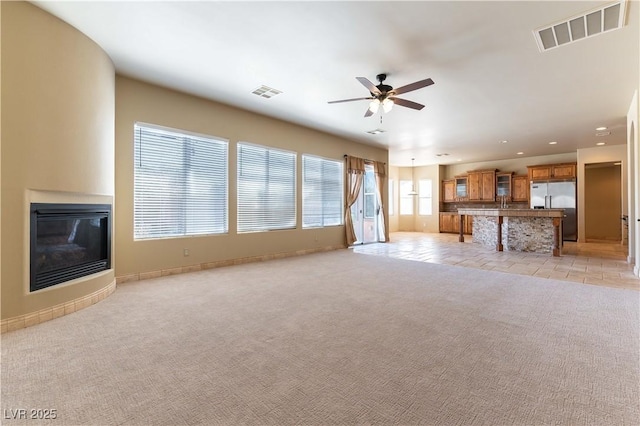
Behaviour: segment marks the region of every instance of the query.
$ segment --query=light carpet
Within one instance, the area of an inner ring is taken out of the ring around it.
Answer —
[[[639,320],[639,292],[500,273],[357,254],[347,249],[338,251],[217,269],[120,285],[110,298],[74,314],[2,336],[1,404],[4,424],[95,425],[295,424],[454,425],[634,425],[640,423]],[[47,421],[6,419],[17,409],[55,409],[57,419]]]

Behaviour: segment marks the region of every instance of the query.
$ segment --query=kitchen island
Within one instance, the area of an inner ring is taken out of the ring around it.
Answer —
[[[564,215],[564,209],[540,209],[478,208],[460,208],[458,213],[461,226],[466,215],[473,216],[473,222],[472,241],[488,247],[495,247],[496,251],[518,251],[542,253],[551,253],[555,256],[561,256],[561,228]],[[464,235],[460,226],[459,241],[464,243]]]

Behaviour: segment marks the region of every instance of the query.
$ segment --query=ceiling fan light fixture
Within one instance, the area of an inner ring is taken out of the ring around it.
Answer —
[[[394,104],[393,100],[387,98],[382,101],[382,106],[385,113],[388,113],[392,108]]]
[[[374,99],[369,105],[369,109],[373,114],[377,113],[378,110],[380,106],[380,102],[378,99]]]

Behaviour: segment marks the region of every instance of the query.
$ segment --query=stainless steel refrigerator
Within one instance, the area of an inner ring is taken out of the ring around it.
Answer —
[[[576,195],[576,181],[563,181],[561,182],[531,182],[530,195],[531,208],[557,208],[564,209],[565,216],[562,223],[563,235],[563,240],[570,241],[577,241],[577,235]]]

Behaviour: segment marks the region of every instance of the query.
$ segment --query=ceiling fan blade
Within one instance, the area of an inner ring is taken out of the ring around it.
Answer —
[[[373,115],[374,113],[370,110],[372,109],[367,109],[366,113],[365,113],[364,117],[369,117]]]
[[[364,77],[356,77],[357,80],[369,90],[372,94],[379,95],[382,93],[380,91],[371,81]]]
[[[347,99],[341,100],[331,101],[327,102],[330,104],[347,102],[363,100],[371,100],[375,98],[371,97],[362,97],[360,98]]]
[[[419,89],[434,84],[433,80],[430,78],[423,80],[412,83],[395,89],[392,91],[396,94],[400,94],[405,93]]]
[[[421,110],[424,106],[424,105],[411,101],[399,98],[393,97],[389,97],[394,103],[395,104],[401,106],[406,107],[417,110]]]

